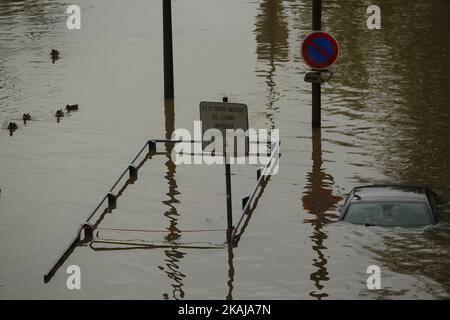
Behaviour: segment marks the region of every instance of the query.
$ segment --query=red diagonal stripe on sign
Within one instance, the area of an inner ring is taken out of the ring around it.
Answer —
[[[327,53],[329,52],[327,52],[319,46],[312,41],[308,44],[310,45],[321,54],[325,56],[328,59],[332,59],[335,58]]]

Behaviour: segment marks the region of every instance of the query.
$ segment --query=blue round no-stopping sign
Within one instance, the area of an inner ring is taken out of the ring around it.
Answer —
[[[323,31],[316,31],[307,35],[303,41],[301,51],[304,62],[310,67],[315,70],[322,70],[326,69],[330,67],[336,62],[339,55],[339,47],[338,43],[334,37],[328,33]]]

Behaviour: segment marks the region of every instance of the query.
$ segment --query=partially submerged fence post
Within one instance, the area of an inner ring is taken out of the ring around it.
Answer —
[[[152,153],[156,153],[156,142],[154,140],[150,140],[149,142],[148,140],[149,152],[149,153],[154,154]]]
[[[111,192],[109,192],[107,196],[108,202],[108,207],[111,208],[115,208],[117,204],[117,195]]]
[[[94,229],[95,229],[94,225],[93,225],[89,223],[85,223],[82,228],[84,231],[84,235],[85,239],[92,239],[94,234]],[[79,240],[81,240],[80,238]]]
[[[128,168],[129,170],[129,178],[132,180],[137,180],[138,178],[138,170],[136,166],[132,164],[131,165],[130,164]]]

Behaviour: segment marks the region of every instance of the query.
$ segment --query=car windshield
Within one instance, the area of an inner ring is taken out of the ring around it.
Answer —
[[[399,203],[378,202],[374,203],[352,203],[349,208],[343,220],[356,224],[361,224],[381,226],[396,226],[411,227],[424,226],[432,223],[431,218],[425,203],[414,202],[410,203]]]

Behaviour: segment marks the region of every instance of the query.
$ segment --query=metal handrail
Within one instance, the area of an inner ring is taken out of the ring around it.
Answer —
[[[116,187],[130,169],[130,168],[142,154],[147,147],[149,147],[149,153],[157,154],[156,147],[158,143],[200,143],[203,141],[189,140],[157,139],[154,139],[152,140],[148,140],[133,159],[127,168],[122,173],[96,207],[91,213],[85,221],[78,229],[75,238],[71,241],[63,252],[53,265],[52,265],[44,276],[44,282],[48,283],[59,268],[73,251],[79,242],[83,229],[92,227],[89,223],[108,197],[109,195]],[[242,215],[237,225],[233,229],[231,239],[234,239],[234,236],[251,204],[259,187],[263,181],[266,173],[274,158],[275,154],[279,149],[280,142],[279,139],[276,143],[271,144],[272,150],[268,163],[262,169],[258,169],[258,178],[257,183],[253,191],[249,197],[242,211]],[[269,140],[264,142],[269,143]]]
[[[114,189],[119,183],[123,178],[129,169],[129,166],[128,166],[119,177],[113,185],[109,190],[107,195],[105,195],[96,207],[91,213],[86,220],[84,224],[83,224],[78,228],[76,237],[71,241],[69,243],[63,253],[49,269],[44,276],[44,282],[46,283],[50,281],[53,276],[65,260],[65,259],[71,252],[75,248],[77,244],[80,240],[81,233],[85,227],[86,227],[102,205],[103,205],[105,201],[108,197],[108,194],[114,190]],[[147,141],[138,153],[133,159],[130,164],[132,166],[135,162],[141,155],[145,149],[149,144],[152,140]]]
[[[278,152],[279,152],[280,140],[277,141],[277,142],[273,144],[271,155],[268,162],[263,168],[259,175],[258,180],[257,178],[257,183],[251,194],[248,197],[244,206],[242,210],[242,215],[234,229],[232,238],[234,238],[234,236],[239,228],[240,225],[248,211],[254,198],[256,195],[258,189],[262,183],[266,174],[266,172],[269,168],[273,161],[277,151]]]
[[[89,222],[101,206],[107,198],[107,194],[100,202],[98,205],[89,216],[86,220],[86,223],[90,223]],[[129,169],[129,167],[127,167],[119,177],[113,185],[109,190],[108,193],[113,191],[114,189],[122,179],[125,175]],[[138,153],[131,162],[130,164],[133,165],[148,145],[149,143],[149,141],[147,141]]]

